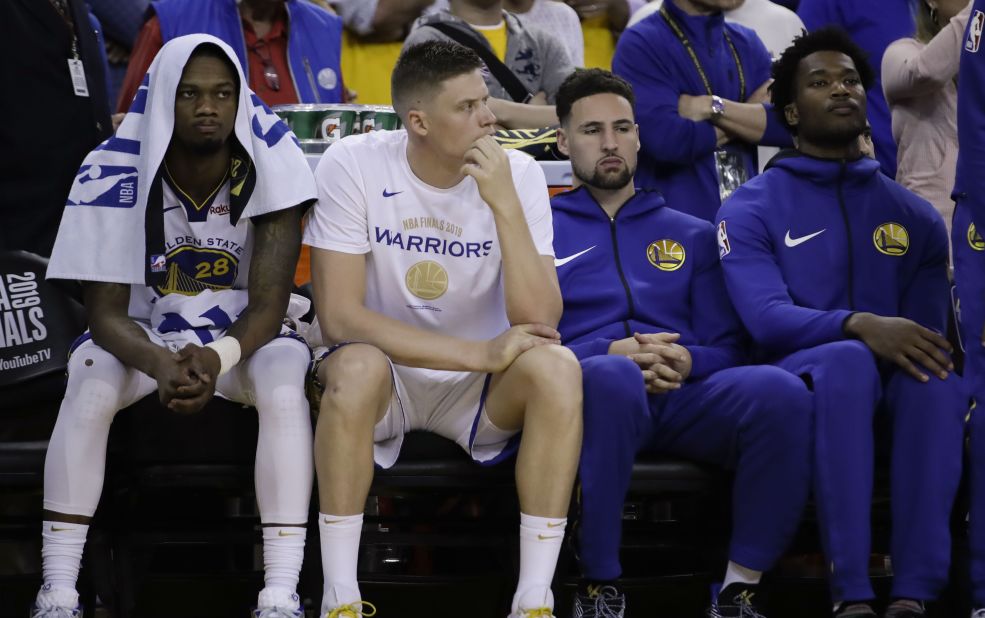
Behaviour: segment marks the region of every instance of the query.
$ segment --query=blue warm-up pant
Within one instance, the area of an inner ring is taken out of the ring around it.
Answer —
[[[891,551],[894,573],[892,597],[925,600],[935,599],[947,581],[951,548],[949,527],[950,515],[961,474],[964,409],[960,377],[952,374],[946,381],[933,376],[924,384],[897,369],[881,374],[873,353],[862,342],[851,340],[826,344],[793,353],[776,364],[793,374],[808,377],[813,386],[815,419],[814,486],[822,544],[829,563],[833,600],[865,600],[875,598],[868,575],[871,540],[870,522],[874,461],[874,416],[877,408],[886,410],[891,424]]]
[[[619,560],[622,512],[636,455],[642,451],[653,451],[729,467],[735,471],[733,494],[733,526],[729,559],[749,569],[765,571],[774,564],[794,536],[809,492],[812,396],[801,378],[772,366],[733,367],[685,384],[681,389],[658,396],[646,393],[640,368],[629,358],[606,354],[582,360],[584,392],[584,437],[579,469],[582,501],[579,534],[581,566],[585,578],[604,581],[618,578],[622,572]]]
[[[985,325],[985,250],[976,249],[982,245],[969,241],[968,234],[971,218],[966,206],[958,200],[953,218],[952,241],[955,277],[960,304],[960,332],[966,355],[964,373],[968,392],[977,404],[971,411],[969,425],[969,468],[970,514],[969,529],[971,562],[970,571],[973,599],[976,607],[985,607],[985,348],[981,342]]]

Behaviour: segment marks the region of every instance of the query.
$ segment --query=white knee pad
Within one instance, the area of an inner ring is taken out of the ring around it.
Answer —
[[[65,398],[60,414],[70,414],[75,422],[88,423],[110,423],[121,406],[121,394],[126,382],[127,369],[115,356],[95,346],[86,346],[75,353],[70,360],[68,368],[69,375]]]

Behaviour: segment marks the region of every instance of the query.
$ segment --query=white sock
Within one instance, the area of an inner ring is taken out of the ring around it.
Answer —
[[[364,515],[338,516],[319,512],[319,527],[323,574],[324,578],[324,589],[321,609],[324,614],[341,605],[353,603],[361,600],[357,577],[358,553]]]
[[[515,613],[519,609],[533,609],[543,607],[553,609],[554,602],[551,585],[565,534],[567,518],[549,518],[537,517],[520,513],[520,564],[518,585],[511,608]]]
[[[263,540],[264,574],[265,586],[286,589],[294,592],[298,586],[299,575],[303,560],[304,547],[306,535],[306,528],[301,526],[268,526],[263,528]]]
[[[52,521],[42,521],[42,559],[43,581],[46,588],[75,590],[89,525]]]
[[[722,585],[723,590],[733,583],[740,583],[748,585],[758,585],[762,576],[762,572],[746,568],[734,562],[729,561],[724,581]]]

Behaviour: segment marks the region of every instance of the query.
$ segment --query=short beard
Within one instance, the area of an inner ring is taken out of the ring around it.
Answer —
[[[591,187],[604,190],[616,190],[621,189],[631,182],[635,174],[635,168],[630,169],[628,166],[615,175],[601,173],[597,168],[593,168],[590,172],[585,170],[579,166],[573,164],[572,169],[574,176],[584,184]]]
[[[223,140],[224,141],[209,141],[187,144],[185,148],[188,152],[196,156],[208,156],[218,154],[225,146],[227,141]]]
[[[841,130],[837,130],[819,131],[815,134],[799,132],[799,136],[807,139],[808,142],[821,146],[838,148],[846,146],[856,141],[860,135],[862,135],[866,127],[863,119],[858,127],[847,127]]]

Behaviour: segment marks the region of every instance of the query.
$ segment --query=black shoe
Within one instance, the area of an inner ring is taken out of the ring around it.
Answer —
[[[875,618],[877,614],[868,602],[843,602],[838,610],[833,613],[834,618]]]
[[[575,595],[572,613],[573,618],[624,618],[626,605],[625,595],[613,585],[589,585],[584,588],[579,588]]]
[[[905,606],[901,607],[895,606],[892,602],[884,614],[884,618],[925,618],[927,614],[924,604],[921,602],[917,602],[918,607],[909,607]]]
[[[757,604],[755,598],[759,591],[759,586],[739,583],[733,583],[719,593],[716,603],[707,612],[708,618],[766,618]]]

